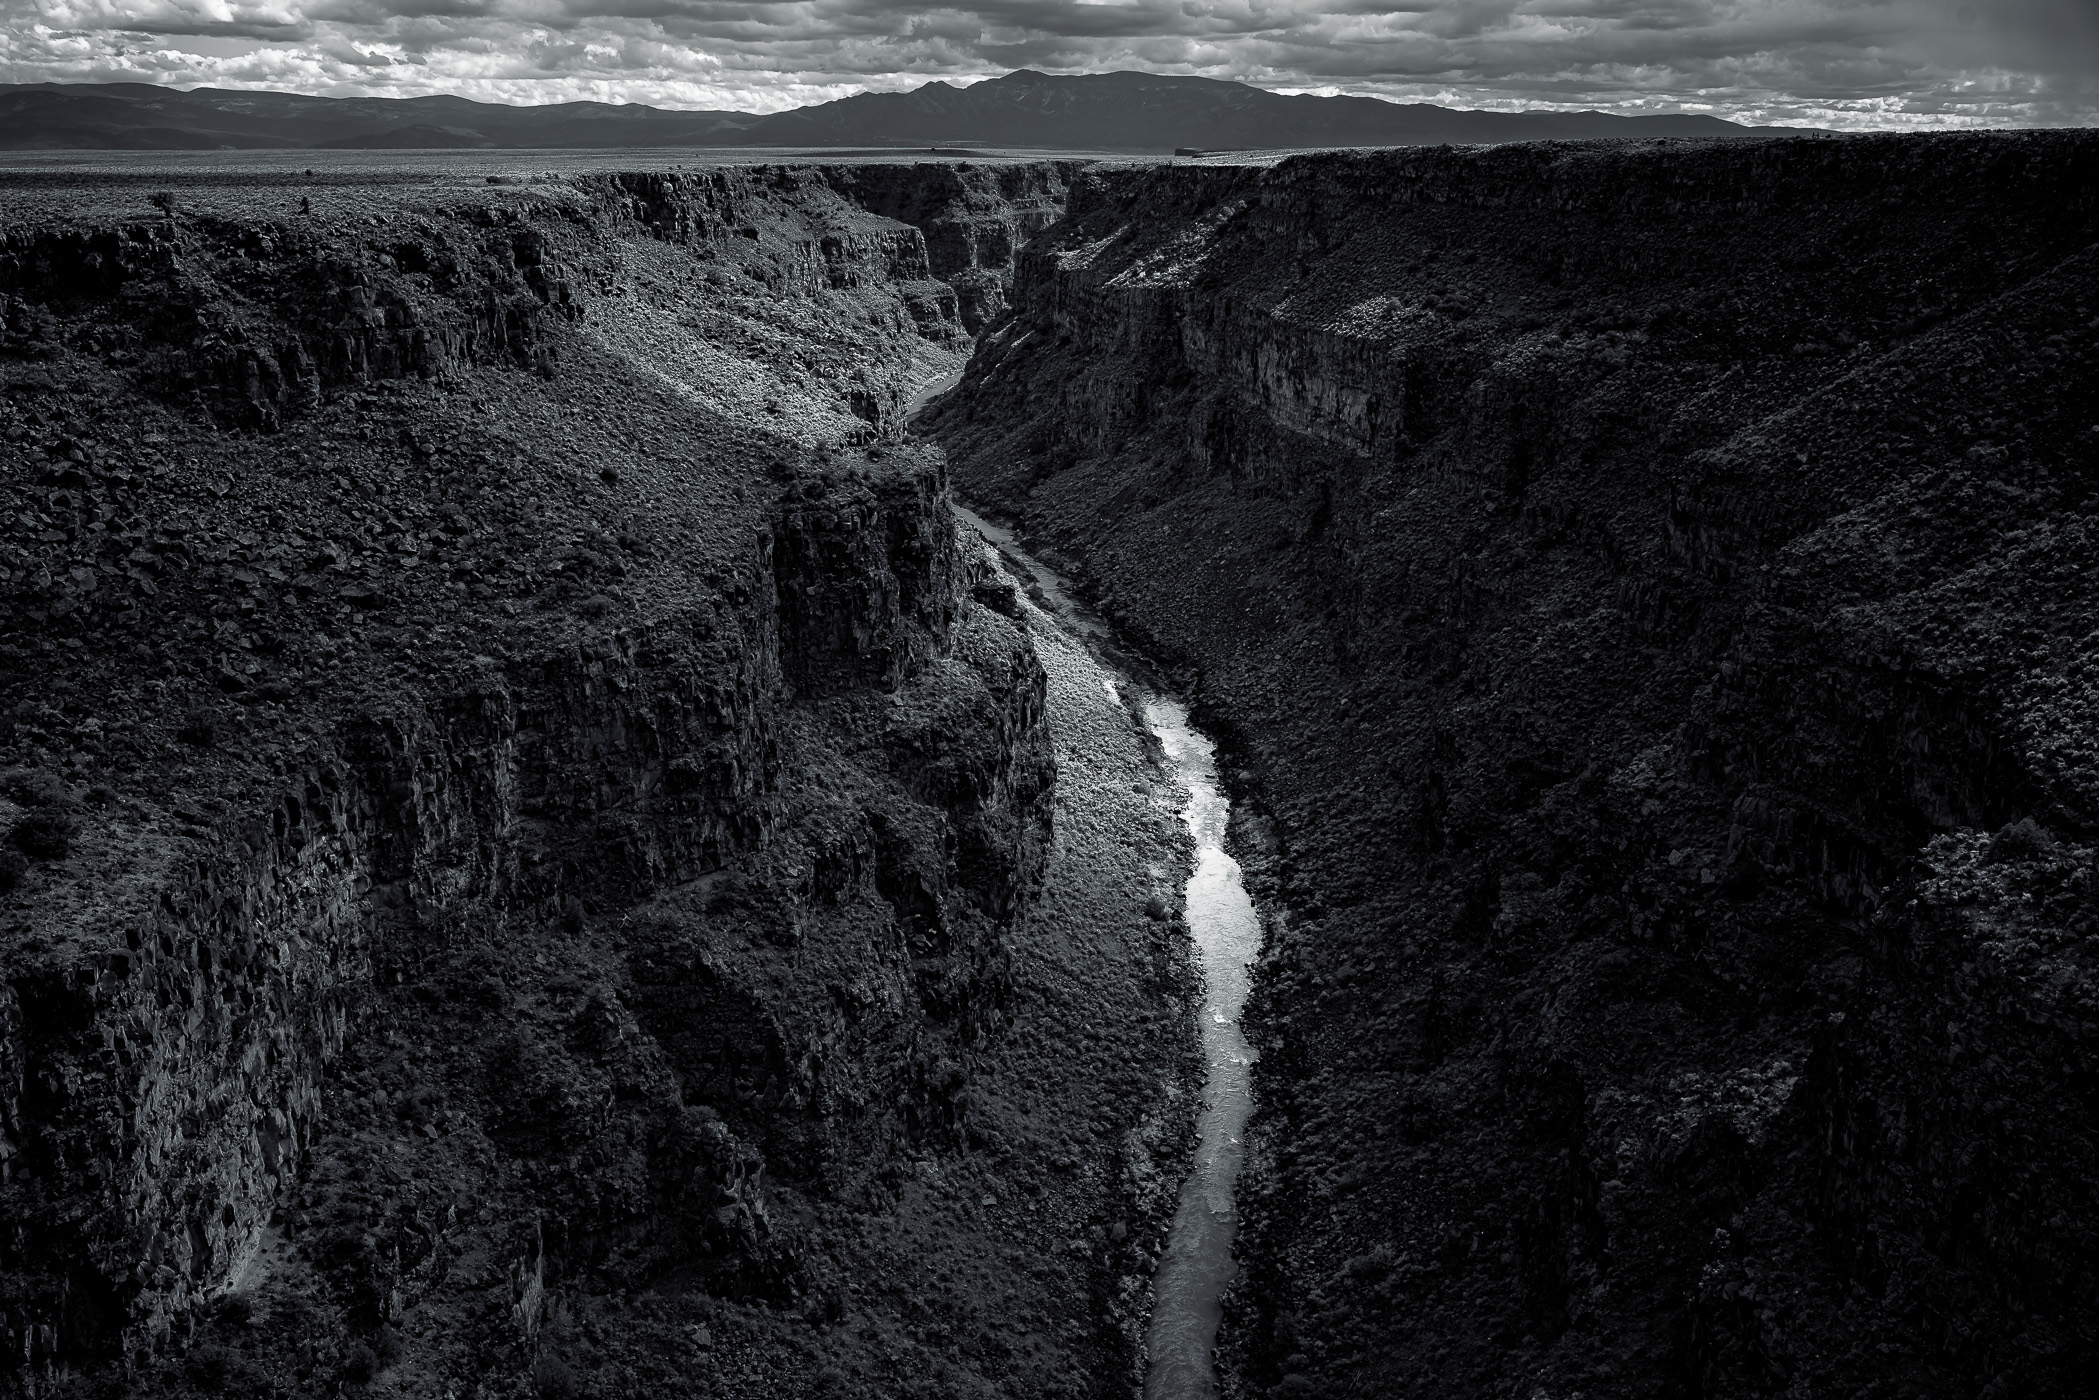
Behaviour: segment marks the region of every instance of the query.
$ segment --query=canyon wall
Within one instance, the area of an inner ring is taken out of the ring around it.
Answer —
[[[567,1360],[633,1294],[631,1369],[658,1393],[713,1392],[714,1341],[657,1297],[741,1299],[739,1357],[844,1316],[838,1202],[891,1203],[944,1158],[983,1148],[971,1077],[1013,1011],[1011,932],[1043,870],[1052,778],[1043,668],[1012,607],[986,607],[986,560],[959,545],[938,452],[898,442],[898,405],[969,345],[965,306],[992,306],[1003,257],[987,229],[1034,227],[1063,174],[1045,167],[1006,214],[943,166],[887,170],[756,169],[426,182],[283,175],[157,187],[127,176],[10,186],[0,253],[5,623],[0,625],[0,885],[0,1390],[51,1395],[122,1383],[226,1395],[370,1380],[576,1392]],[[862,185],[958,226],[956,185],[970,192],[964,291],[934,275],[926,234],[849,198]],[[1092,1303],[1044,1270],[1043,1298],[1091,1318]],[[1078,1218],[1110,1207],[1072,1188]]]
[[[966,331],[973,336],[1005,314],[1022,247],[1063,215],[1070,183],[1084,168],[1083,162],[1041,161],[1022,163],[961,163],[912,172],[911,178],[898,178],[895,168],[840,169],[833,178],[839,191],[862,208],[915,227],[924,236],[930,272],[957,291],[958,315]]]
[[[2088,520],[2099,420],[2089,365],[2099,346],[2099,139],[2066,133],[1759,143],[1564,144],[1303,157],[1261,166],[1091,171],[1073,182],[1068,217],[1024,249],[1010,317],[981,336],[961,388],[933,410],[963,491],[1071,561],[1117,625],[1186,677],[1248,811],[1234,835],[1272,915],[1254,1006],[1260,1108],[1243,1195],[1243,1275],[1222,1338],[1230,1394],[2011,1396],[2072,1393],[2099,1347],[2092,1276],[2094,847]]]
[[[846,412],[885,432],[928,351],[956,350],[1002,309],[1018,246],[1058,214],[1070,165],[1048,164],[958,170],[952,166],[752,167],[501,178],[433,205],[405,202],[385,174],[316,183],[293,176],[250,187],[236,200],[209,185],[154,189],[158,176],[109,176],[83,192],[58,183],[47,213],[12,219],[0,237],[0,350],[32,359],[63,341],[125,368],[139,388],[208,408],[230,425],[271,430],[342,383],[439,376],[473,365],[512,364],[551,373],[559,349],[553,328],[593,316],[650,343],[658,373],[684,373],[717,412],[826,419]],[[754,306],[796,304],[832,292],[868,302],[854,315],[806,320],[790,358],[757,343],[785,328]],[[632,280],[626,266],[643,238],[683,254]],[[701,373],[710,357],[735,373],[728,385]],[[682,355],[655,339],[685,331]],[[45,185],[33,180],[14,192],[33,198]],[[148,192],[158,213],[139,214]]]

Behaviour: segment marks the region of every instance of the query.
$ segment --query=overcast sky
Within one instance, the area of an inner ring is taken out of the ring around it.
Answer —
[[[1133,69],[1234,79],[1281,91],[1344,92],[1483,108],[1551,107],[1708,111],[1745,120],[1850,127],[2099,124],[2099,0],[1407,0],[1401,9],[1358,0],[980,0],[946,9],[836,0],[765,4],[718,0],[0,0],[0,79],[15,82],[143,81],[183,86],[264,87],[333,95],[454,95],[521,103],[590,99],[770,111],[862,91],[906,89],[934,79],[964,83],[1021,67],[1068,73]]]

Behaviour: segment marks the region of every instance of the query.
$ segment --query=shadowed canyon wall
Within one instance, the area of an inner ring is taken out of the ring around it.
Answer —
[[[2099,347],[2099,139],[2068,133],[1707,144],[1565,145],[1304,157],[1267,167],[1094,170],[1075,179],[1067,218],[1024,249],[1011,316],[979,339],[962,387],[933,410],[961,489],[1070,559],[1117,624],[1186,676],[1239,794],[1238,848],[1275,909],[1252,1012],[1260,1108],[1242,1193],[1244,1271],[1223,1335],[1227,1388],[1241,1395],[2046,1395],[2075,1393],[2095,1353],[2094,848],[2092,487],[2099,423],[2090,366]]]
[[[365,1383],[525,1393],[890,1393],[1039,1365],[1043,1394],[1086,1394],[1128,1348],[1111,1280],[1153,1237],[1126,1203],[1177,1081],[1146,1070],[1084,1141],[1006,1139],[980,1107],[1017,1002],[1012,933],[1043,876],[1054,776],[1043,667],[1011,591],[957,535],[938,451],[899,441],[897,409],[917,384],[959,363],[1028,232],[1053,218],[1066,168],[984,173],[945,167],[746,169],[533,179],[19,177],[0,223],[5,525],[0,528],[0,824],[11,840],[0,870],[0,1389],[30,1395],[130,1388],[264,1395]],[[1017,1348],[947,1348],[948,1288],[876,1275],[886,1229],[930,1259],[953,1220],[903,1229],[898,1212],[977,1218],[982,1176],[1079,1236],[1063,1261],[1031,1264],[1007,1301],[1061,1334]],[[1104,873],[1157,976],[1131,993],[1177,1009],[1163,924]],[[1166,807],[1133,863],[1174,858]],[[886,1289],[912,1325],[866,1313]]]

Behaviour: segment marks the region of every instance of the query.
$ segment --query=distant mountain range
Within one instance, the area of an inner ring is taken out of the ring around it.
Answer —
[[[351,98],[145,85],[0,85],[0,150],[395,149],[813,146],[963,146],[1151,150],[1179,148],[1238,149],[1481,143],[1608,137],[1748,137],[1802,134],[1795,128],[1751,127],[1700,115],[1621,116],[1597,112],[1482,112],[1357,97],[1283,96],[1234,82],[1129,72],[1057,77],[1023,70],[964,88],[936,81],[908,93],[866,94],[776,114],[676,110],[588,102],[512,107],[452,97]]]

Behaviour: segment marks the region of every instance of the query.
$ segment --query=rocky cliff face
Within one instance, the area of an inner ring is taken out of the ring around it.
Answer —
[[[1208,722],[1237,739],[1236,780],[1266,813],[1238,835],[1276,910],[1258,992],[1262,1114],[1246,1200],[1245,1275],[1224,1341],[1237,1394],[2067,1394],[2099,1345],[2090,1323],[2091,1058],[2092,770],[2080,733],[2092,595],[2084,535],[2099,409],[2082,366],[2095,351],[2098,142],[2069,134],[1712,146],[1545,146],[1295,159],[1270,168],[1096,171],[1075,182],[1068,216],[1023,253],[1014,316],[985,335],[938,424],[963,486],[1082,563],[1103,606],[1195,682]]]
[[[371,213],[339,182],[278,181],[233,200],[154,190],[155,209],[141,215],[137,178],[96,190],[114,208],[67,217],[72,190],[43,216],[15,219],[0,242],[0,346],[30,359],[63,343],[103,358],[161,397],[195,403],[233,426],[271,431],[342,383],[445,376],[475,366],[511,364],[552,374],[559,348],[552,328],[591,317],[610,334],[660,337],[653,372],[683,381],[720,411],[799,421],[836,439],[841,416],[887,432],[918,368],[958,349],[999,309],[1017,245],[1059,212],[1066,168],[1047,165],[964,172],[947,166],[743,168],[496,181],[425,205],[389,200],[385,178],[373,176]],[[637,239],[659,241],[680,254],[633,281],[625,273]],[[814,300],[853,313],[791,321]],[[780,337],[799,342],[793,357],[751,352]]]
[[[956,290],[958,315],[965,330],[973,336],[1003,316],[1023,245],[1062,216],[1070,184],[1084,167],[1081,162],[1028,162],[936,166],[937,176],[914,171],[906,177],[895,167],[842,168],[835,177],[840,191],[861,207],[917,228],[923,236],[931,273]]]
[[[972,1107],[972,1082],[1015,1010],[1011,932],[1043,870],[1052,762],[1042,666],[1023,626],[972,597],[988,564],[958,546],[939,454],[890,440],[909,389],[967,344],[955,289],[931,275],[924,235],[839,193],[877,175],[798,168],[407,190],[314,180],[189,189],[148,206],[136,185],[93,182],[3,236],[5,432],[0,812],[8,906],[0,942],[0,1388],[41,1395],[112,1381],[229,1393],[370,1379],[576,1391],[570,1363],[607,1328],[647,1339],[628,1373],[663,1392],[775,1382],[716,1375],[706,1328],[660,1300],[692,1294],[761,1305],[732,1315],[740,1359],[846,1315],[845,1206],[876,1207],[994,1140]],[[1038,1306],[1092,1309],[1044,1268]],[[1082,1223],[1110,1199],[1092,1185],[1066,1190]]]

